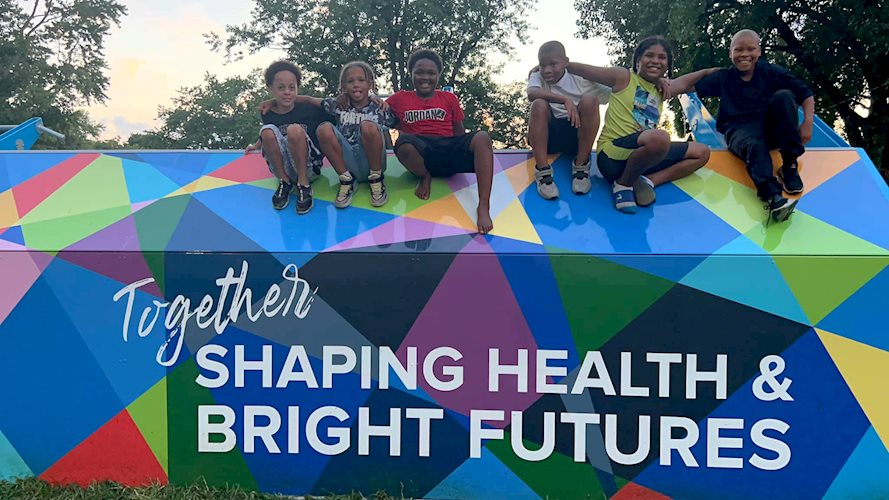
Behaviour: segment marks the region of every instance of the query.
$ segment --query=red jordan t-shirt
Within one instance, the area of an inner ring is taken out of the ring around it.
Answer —
[[[413,91],[402,90],[389,97],[386,101],[399,121],[397,128],[404,133],[421,135],[450,137],[454,135],[454,123],[462,121],[465,117],[456,96],[452,93],[436,90],[434,95],[427,99],[422,99]]]

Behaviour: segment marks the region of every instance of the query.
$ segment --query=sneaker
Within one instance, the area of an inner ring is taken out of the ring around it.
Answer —
[[[621,212],[631,214],[636,213],[637,205],[632,187],[623,186],[615,182],[613,185],[613,201],[615,208]]]
[[[279,181],[279,185],[272,197],[272,204],[274,209],[279,210],[286,208],[289,203],[289,197],[293,187],[292,183],[287,183],[283,181]]]
[[[591,182],[589,173],[590,171],[590,160],[588,159],[584,165],[577,165],[572,162],[572,191],[576,194],[584,194],[588,193],[591,187]]]
[[[346,174],[339,175],[339,180],[340,184],[334,203],[337,208],[344,208],[350,206],[354,194],[357,190],[358,185],[355,179],[350,174],[346,173]]]
[[[787,199],[776,193],[768,202],[766,207],[770,213],[770,219],[775,222],[783,222],[788,220],[793,211],[798,200],[793,200]]]
[[[297,198],[296,213],[302,215],[310,211],[313,206],[313,191],[311,186],[305,186],[297,184]]]
[[[653,204],[656,198],[653,182],[641,174],[634,183],[633,186],[634,195],[637,205],[642,206],[647,206]]]
[[[553,180],[553,171],[551,166],[547,165],[545,168],[541,169],[535,167],[535,179],[537,186],[537,190],[541,197],[545,199],[552,199],[557,198],[559,194],[558,189]]]
[[[781,168],[778,173],[778,178],[783,185],[784,191],[790,194],[797,194],[803,192],[803,184],[798,171],[798,167],[795,163],[794,164],[786,165]]]
[[[385,204],[388,200],[388,196],[384,182],[384,176],[381,171],[380,173],[371,171],[368,177],[369,185],[371,193],[370,200],[371,205],[375,207],[379,207]]]

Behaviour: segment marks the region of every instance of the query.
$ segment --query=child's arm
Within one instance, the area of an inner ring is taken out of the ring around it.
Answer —
[[[799,129],[803,144],[807,144],[811,140],[813,133],[814,107],[814,96],[809,96],[803,101],[802,106],[804,117]]]
[[[458,121],[453,122],[453,128],[454,136],[460,136],[465,135],[465,128],[464,124],[462,120]]]
[[[718,67],[714,67],[685,74],[669,82],[669,92],[665,92],[663,97],[666,100],[674,96],[681,94],[695,91],[695,85],[702,79],[722,69]]]
[[[567,66],[568,71],[585,79],[605,85],[611,88],[613,92],[618,92],[626,88],[630,80],[630,72],[627,68],[616,67],[604,68],[591,65],[574,62],[569,62]]]
[[[257,140],[256,142],[249,145],[245,148],[245,154],[248,154],[261,149],[261,140]]]
[[[302,103],[309,104],[319,107],[321,107],[322,99],[316,97],[304,95],[297,95],[294,99],[295,103],[298,104]],[[274,99],[270,99],[262,102],[259,107],[259,111],[262,115],[268,112],[274,107],[275,101]]]

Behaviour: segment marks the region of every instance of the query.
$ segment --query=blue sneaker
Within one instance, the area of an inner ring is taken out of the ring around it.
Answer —
[[[615,182],[613,185],[613,202],[616,209],[623,213],[632,214],[636,213],[637,209],[637,205],[632,186],[623,186]]]

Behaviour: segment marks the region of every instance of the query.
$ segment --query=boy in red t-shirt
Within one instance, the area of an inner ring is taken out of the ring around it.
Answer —
[[[479,204],[477,210],[477,226],[480,233],[486,234],[494,227],[488,210],[493,176],[493,152],[491,138],[484,130],[467,133],[463,124],[464,115],[456,95],[444,91],[436,90],[442,68],[441,58],[432,50],[420,49],[409,55],[408,66],[413,81],[414,91],[399,91],[386,100],[399,122],[396,126],[400,132],[394,148],[397,158],[411,172],[420,178],[415,193],[417,197],[424,200],[429,198],[432,177],[445,177],[458,173],[477,173]]]

